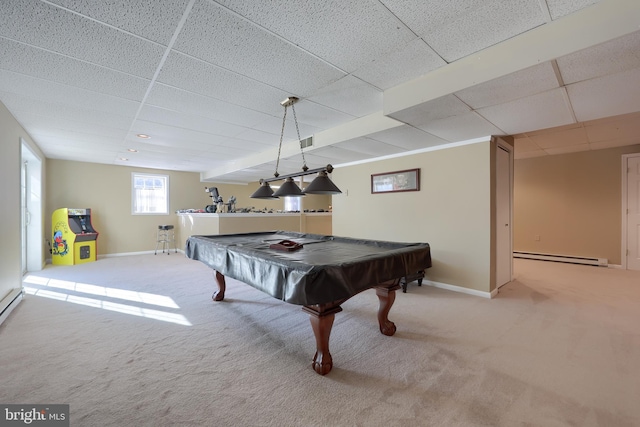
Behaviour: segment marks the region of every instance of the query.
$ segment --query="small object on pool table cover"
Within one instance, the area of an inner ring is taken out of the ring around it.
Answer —
[[[284,251],[294,251],[302,248],[304,246],[303,245],[290,240],[285,239],[277,243],[274,243],[269,246],[271,250],[272,249]]]
[[[316,341],[316,351],[312,363],[313,368],[320,376],[329,373],[332,368],[332,357],[329,351],[329,338],[336,313],[342,311],[340,305],[356,294],[369,289],[375,289],[379,302],[377,317],[381,334],[392,336],[396,331],[396,325],[388,319],[388,314],[395,300],[396,290],[401,289],[401,279],[431,267],[430,245],[426,243],[401,243],[309,234],[286,231],[263,232],[189,237],[185,249],[186,256],[194,260],[199,260],[213,269],[218,289],[212,297],[214,301],[223,301],[226,288],[225,276],[244,282],[267,294],[290,304],[302,305],[305,312],[309,314],[312,328]],[[271,250],[270,245],[285,240],[290,240],[304,245],[300,250],[290,251]]]

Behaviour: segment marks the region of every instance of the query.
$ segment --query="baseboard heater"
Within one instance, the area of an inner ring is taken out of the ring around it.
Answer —
[[[0,301],[0,325],[8,317],[11,312],[18,304],[22,300],[23,296],[23,292],[22,288],[18,288],[11,291],[5,298]]]
[[[547,254],[527,252],[523,252],[513,251],[513,257],[527,259],[548,261],[566,263],[608,267],[608,259],[602,258],[581,257],[575,256],[563,255]]]

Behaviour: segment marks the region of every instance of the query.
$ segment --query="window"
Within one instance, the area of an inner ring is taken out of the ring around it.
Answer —
[[[137,173],[132,173],[132,214],[169,214],[169,177],[166,175],[157,175]]]
[[[285,212],[293,212],[300,211],[300,202],[301,197],[284,197],[284,208]]]

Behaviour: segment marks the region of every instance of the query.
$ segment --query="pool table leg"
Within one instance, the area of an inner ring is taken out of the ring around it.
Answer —
[[[215,271],[215,277],[218,287],[218,291],[214,292],[213,296],[212,294],[212,299],[215,301],[222,301],[224,298],[224,296],[226,288],[225,276],[217,271]]]
[[[378,319],[381,333],[388,336],[394,335],[396,331],[396,327],[394,323],[388,319],[389,312],[395,300],[396,294],[396,290],[401,288],[397,281],[392,284],[387,286],[379,286],[375,287],[379,302]]]
[[[329,351],[329,340],[332,327],[336,313],[342,311],[341,306],[334,304],[319,304],[321,305],[304,306],[303,311],[307,312],[310,316],[311,325],[315,336],[317,349],[313,359],[312,366],[315,371],[321,375],[325,375],[331,371],[332,367],[332,357]]]

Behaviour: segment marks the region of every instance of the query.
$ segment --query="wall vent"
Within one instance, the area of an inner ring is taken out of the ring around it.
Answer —
[[[313,137],[311,136],[300,140],[300,144],[301,148],[305,148],[309,147],[313,145]]]
[[[546,254],[538,253],[513,251],[513,257],[517,258],[548,261],[565,263],[589,265],[608,267],[608,259],[591,257],[581,257],[565,255]]]

